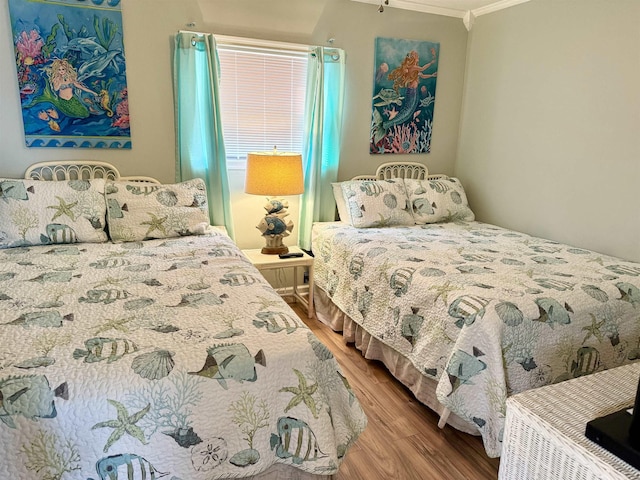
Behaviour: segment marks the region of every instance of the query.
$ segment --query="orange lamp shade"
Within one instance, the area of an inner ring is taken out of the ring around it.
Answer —
[[[248,153],[247,157],[245,187],[245,192],[251,194],[270,196],[298,195],[304,192],[304,187],[301,155],[296,153],[283,153],[272,151],[274,152],[262,152]]]

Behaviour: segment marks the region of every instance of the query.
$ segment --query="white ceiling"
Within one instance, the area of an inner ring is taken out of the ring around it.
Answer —
[[[389,0],[388,5],[384,5],[384,8],[399,8],[427,13],[463,18],[466,27],[470,30],[475,17],[496,11],[529,1],[530,0]],[[353,0],[365,3],[369,3],[378,5],[382,3],[381,0]]]

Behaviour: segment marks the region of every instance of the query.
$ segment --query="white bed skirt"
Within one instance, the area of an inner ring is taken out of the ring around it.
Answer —
[[[364,357],[368,359],[381,361],[393,376],[410,389],[416,398],[439,415],[443,414],[444,408],[437,398],[435,393],[437,384],[435,380],[423,375],[414,367],[412,363],[402,356],[395,350],[375,338],[343,312],[331,301],[324,290],[315,285],[314,292],[314,299],[316,318],[336,332],[341,332],[346,342],[355,344],[356,348],[361,351]],[[476,426],[451,413],[448,418],[446,423],[463,432],[478,436],[479,432]]]
[[[246,480],[325,480],[335,480],[338,475],[317,475],[306,472],[287,465],[279,464],[274,464],[267,470],[258,475],[250,477]]]

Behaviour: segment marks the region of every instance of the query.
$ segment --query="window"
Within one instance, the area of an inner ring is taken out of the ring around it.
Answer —
[[[279,151],[302,152],[307,64],[307,51],[279,50],[267,48],[227,45],[221,40],[218,44],[218,52],[220,63],[220,98],[227,164],[229,168],[244,168],[247,153],[251,151],[271,151],[275,145]]]

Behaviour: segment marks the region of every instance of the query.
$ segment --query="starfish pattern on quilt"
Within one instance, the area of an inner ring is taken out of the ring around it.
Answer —
[[[103,323],[95,330],[94,335],[111,330],[116,330],[120,331],[124,333],[128,333],[129,329],[126,324],[132,321],[136,317],[124,317],[126,318],[114,319],[105,319],[105,322]]]
[[[428,289],[438,292],[436,296],[433,303],[435,304],[437,302],[438,298],[442,297],[442,299],[445,305],[448,305],[448,294],[454,291],[462,289],[461,288],[453,285],[448,281],[444,284],[440,285],[434,285]]]
[[[116,408],[117,412],[117,419],[98,423],[93,426],[92,430],[99,428],[110,428],[114,429],[107,441],[103,450],[106,453],[112,445],[122,437],[125,433],[137,439],[143,444],[147,444],[143,431],[135,424],[143,418],[150,410],[151,404],[149,404],[143,409],[130,416],[125,406],[115,400],[107,399],[110,404]]]
[[[600,329],[605,323],[604,318],[601,322],[597,322],[596,316],[590,313],[592,320],[592,324],[587,326],[582,327],[582,330],[587,332],[585,337],[582,343],[584,344],[588,339],[592,336],[596,338],[601,342],[603,341],[603,336]]]
[[[318,414],[316,405],[312,395],[316,392],[318,386],[317,383],[310,386],[307,383],[306,379],[302,373],[296,369],[292,369],[299,379],[299,383],[298,387],[284,387],[278,391],[292,393],[294,396],[284,410],[286,412],[303,402],[309,409],[315,418],[318,418]]]

